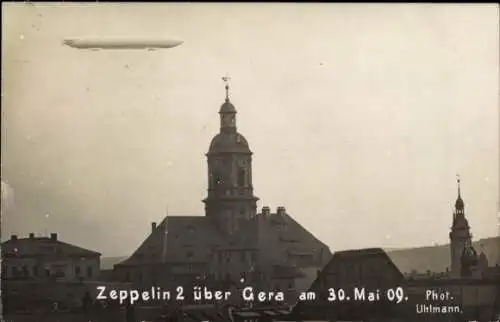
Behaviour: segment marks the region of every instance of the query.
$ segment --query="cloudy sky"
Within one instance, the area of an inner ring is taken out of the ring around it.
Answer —
[[[90,4],[48,5],[2,4],[2,199],[3,240],[11,234],[58,232],[62,240],[102,252],[105,256],[126,255],[133,251],[149,232],[150,222],[162,220],[167,208],[171,215],[202,215],[207,185],[205,154],[212,136],[218,132],[218,110],[225,96],[221,77],[228,73],[232,78],[231,98],[238,111],[238,128],[247,138],[254,153],[253,169],[255,192],[264,206],[285,206],[289,214],[335,250],[372,246],[399,247],[446,243],[456,194],[456,173],[460,173],[467,214],[475,237],[496,236],[499,193],[499,47],[498,8],[490,5],[199,4]],[[67,37],[173,38],[185,41],[178,48],[156,51],[83,51],[63,46],[60,41]]]

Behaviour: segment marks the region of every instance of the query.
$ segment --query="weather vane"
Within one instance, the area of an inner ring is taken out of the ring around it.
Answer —
[[[226,76],[222,77],[222,81],[223,80],[225,84],[226,94],[226,98],[228,101],[229,97],[229,82],[231,78],[226,74]]]

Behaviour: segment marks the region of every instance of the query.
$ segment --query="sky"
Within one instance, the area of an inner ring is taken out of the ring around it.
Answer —
[[[498,235],[499,191],[499,11],[496,5],[380,4],[174,4],[2,4],[2,239],[33,232],[40,236],[57,231],[61,240],[101,252],[105,256],[130,255],[149,233],[151,221],[159,221],[166,215],[203,215],[207,184],[206,154],[211,139],[219,130],[218,110],[225,97],[222,76],[231,75],[231,99],[238,111],[237,128],[247,139],[253,152],[253,189],[260,200],[258,206],[286,207],[288,213],[334,251],[368,247],[407,247],[447,243],[454,202],[457,196],[456,174],[460,173],[467,216],[475,239]],[[181,47],[155,51],[131,50],[84,51],[61,45],[63,39],[80,37],[105,38],[155,38],[183,40]]]

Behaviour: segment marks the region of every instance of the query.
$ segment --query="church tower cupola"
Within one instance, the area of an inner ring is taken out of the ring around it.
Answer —
[[[229,98],[229,82],[230,78],[227,76],[222,78],[224,80],[225,84],[226,95],[225,102],[221,106],[219,111],[220,117],[220,126],[221,132],[234,133],[236,132],[236,116],[237,112],[234,106],[231,102]]]
[[[223,231],[229,234],[234,234],[246,221],[256,215],[256,203],[258,199],[253,195],[252,174],[252,153],[244,136],[238,133],[236,125],[236,109],[229,98],[229,77],[222,77],[225,83],[226,97],[219,111],[220,119],[220,131],[212,140],[207,154],[208,172],[208,197],[204,199],[206,216],[212,218]]]

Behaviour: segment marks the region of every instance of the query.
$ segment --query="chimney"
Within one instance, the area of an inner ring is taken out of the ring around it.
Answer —
[[[270,214],[270,207],[266,206],[262,207],[262,215],[267,216],[271,215]]]
[[[55,241],[57,241],[57,233],[51,233],[50,236],[50,240]]]
[[[12,241],[16,241],[17,239],[17,235],[11,235],[11,239]]]
[[[277,207],[277,215],[282,215],[286,214],[286,212],[285,207],[279,206],[281,207]]]
[[[157,223],[156,222],[152,222],[151,225],[151,229],[153,233],[155,231],[157,227]]]
[[[35,234],[33,233],[29,233],[29,239],[34,239],[35,238]]]

